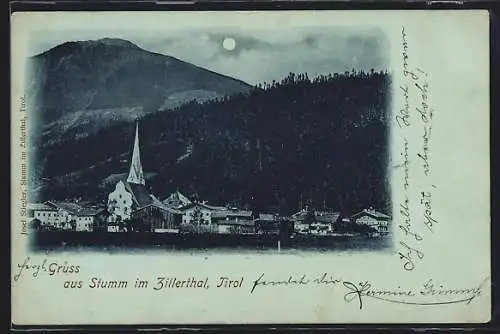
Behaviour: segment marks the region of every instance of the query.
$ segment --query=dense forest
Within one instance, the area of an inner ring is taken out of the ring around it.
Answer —
[[[385,72],[352,72],[333,74],[310,79],[306,74],[291,74],[280,81],[259,85],[246,94],[238,94],[202,103],[190,102],[172,110],[150,113],[139,120],[141,155],[144,171],[153,175],[147,182],[152,192],[160,199],[167,197],[172,191],[179,190],[186,195],[215,204],[232,204],[261,211],[271,211],[289,214],[306,205],[320,209],[326,207],[348,213],[370,206],[390,214],[390,195],[387,177],[390,82],[390,75]],[[40,154],[45,162],[40,169],[39,199],[81,198],[105,201],[107,193],[101,186],[104,178],[114,173],[127,173],[134,139],[135,123],[122,121],[88,136],[75,137],[68,134],[41,148]]]

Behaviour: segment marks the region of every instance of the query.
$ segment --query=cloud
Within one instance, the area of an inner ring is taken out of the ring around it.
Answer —
[[[106,37],[114,37],[127,39],[147,50],[172,56],[205,68],[246,81],[251,84],[279,80],[290,72],[306,72],[311,77],[318,75],[356,69],[368,70],[372,69],[388,69],[388,45],[381,30],[356,30],[344,28],[334,28],[322,29],[315,27],[310,28],[278,29],[268,30],[255,28],[255,29],[232,28],[227,30],[207,29],[200,30],[190,29],[148,32],[130,31],[103,31],[99,32],[91,31],[67,32],[56,35],[52,33],[39,35],[37,47],[39,51],[69,40],[85,40]],[[225,50],[222,46],[222,41],[228,37],[235,38],[236,48],[232,51]]]

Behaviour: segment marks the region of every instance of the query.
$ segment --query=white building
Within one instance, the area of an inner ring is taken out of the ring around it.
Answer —
[[[103,210],[82,206],[81,204],[72,202],[61,202],[49,201],[44,203],[35,203],[29,205],[29,211],[32,211],[32,217],[39,220],[41,226],[50,228],[66,230],[85,231],[89,232],[93,230],[97,217]]]
[[[302,233],[321,234],[325,234],[332,233],[336,224],[340,223],[341,217],[340,212],[330,211],[322,211],[303,209],[302,210],[292,215],[291,219],[294,223],[295,232]]]
[[[369,226],[381,234],[385,234],[389,233],[389,225],[390,217],[385,214],[372,209],[364,209],[364,210],[355,214],[351,216],[351,221],[352,221],[359,225]]]
[[[255,226],[254,215],[252,211],[235,209],[228,209],[224,208],[223,210],[217,210],[212,213],[212,224],[216,226],[217,233],[225,234],[229,233],[236,234],[244,234],[255,233]]]
[[[55,227],[59,220],[58,209],[52,205],[47,204],[43,203],[29,203],[28,206],[28,216],[38,220],[42,226],[51,226]]]

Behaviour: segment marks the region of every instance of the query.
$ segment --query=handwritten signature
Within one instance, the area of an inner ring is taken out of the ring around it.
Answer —
[[[306,274],[296,275],[289,275],[287,279],[274,280],[270,279],[264,279],[265,275],[263,272],[258,278],[254,280],[250,292],[252,295],[257,289],[257,287],[266,288],[288,287],[293,288],[315,285],[329,286],[334,287],[342,287],[348,290],[343,296],[344,302],[349,303],[356,301],[359,305],[359,309],[363,308],[365,298],[371,298],[390,303],[425,306],[440,305],[464,303],[468,304],[481,295],[481,290],[490,278],[485,278],[480,284],[474,287],[460,288],[447,288],[440,284],[436,284],[433,279],[428,279],[420,288],[414,289],[401,287],[386,289],[377,289],[368,281],[364,281],[357,283],[346,281],[325,273],[313,279],[308,278]]]
[[[363,302],[365,297],[371,298],[386,302],[393,303],[410,305],[429,306],[464,303],[469,304],[476,298],[481,295],[481,290],[489,278],[485,278],[477,287],[470,288],[448,289],[441,286],[437,287],[431,278],[423,284],[423,288],[418,291],[411,290],[404,290],[399,288],[396,290],[378,290],[372,287],[372,284],[367,281],[356,284],[348,281],[343,281],[343,286],[349,290],[344,296],[344,301],[349,303],[355,300],[359,303],[359,309],[363,309]],[[443,297],[433,301],[424,300],[426,296]]]

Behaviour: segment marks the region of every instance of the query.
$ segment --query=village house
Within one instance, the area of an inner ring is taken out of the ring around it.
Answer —
[[[44,203],[29,203],[27,209],[28,207],[28,217],[33,219],[39,221],[40,225],[45,227],[46,226],[55,227],[59,221],[58,210],[55,206]]]
[[[310,227],[312,233],[320,234],[324,234],[333,233],[334,227],[340,220],[340,213],[336,212],[319,211],[315,211],[315,215],[314,220]]]
[[[94,230],[94,227],[104,210],[87,207],[79,203],[69,202],[63,202],[47,201],[49,202],[42,203],[30,204],[30,211],[32,211],[33,218],[38,220],[41,226],[47,228],[90,232]]]
[[[312,219],[310,218],[306,219],[306,218],[308,214],[308,210],[307,209],[303,209],[298,212],[292,215],[291,218],[294,224],[294,228],[296,232],[301,233],[308,233]],[[312,211],[308,216],[312,217]]]
[[[191,200],[178,191],[176,191],[164,200],[162,202],[165,206],[170,208],[179,209],[183,207],[185,207],[193,203]]]
[[[291,219],[294,224],[294,230],[299,233],[324,234],[332,233],[335,227],[335,225],[339,223],[341,219],[341,215],[339,212],[329,211],[321,211],[311,210],[306,208],[292,215]]]
[[[217,227],[217,233],[226,234],[251,234],[255,233],[255,224],[253,215],[252,211],[245,210],[241,210],[234,208],[229,209],[221,210],[212,212],[212,224],[215,224]]]
[[[376,211],[371,208],[369,209],[365,209],[351,216],[351,220],[357,224],[363,226],[367,226],[372,228],[376,231],[381,234],[389,234],[389,225],[390,217],[383,213]]]
[[[182,217],[182,212],[171,208],[165,207],[161,202],[153,201],[153,202],[143,207],[137,209],[132,215],[132,221],[135,221],[139,227],[139,230],[159,233],[174,232],[178,232]]]
[[[217,228],[215,225],[212,225],[212,212],[216,210],[209,206],[204,203],[190,203],[185,206],[178,209],[182,214],[182,227],[193,232],[201,233],[204,232],[215,233]]]
[[[217,233],[217,226],[212,224],[212,212],[217,211],[223,211],[227,209],[225,207],[210,205],[205,202],[197,202],[191,200],[178,191],[176,191],[169,196],[169,197],[162,201],[162,204],[170,210],[174,211],[180,215],[180,228],[183,232],[202,233]]]
[[[254,220],[255,225],[255,229],[257,233],[266,234],[279,234],[280,227],[280,223],[278,215],[261,213]]]
[[[98,218],[100,218],[100,214],[105,211],[102,209],[90,208],[78,203],[68,202],[47,202],[58,208],[60,219],[58,227],[64,229],[69,229],[79,231],[92,232],[96,223]]]

